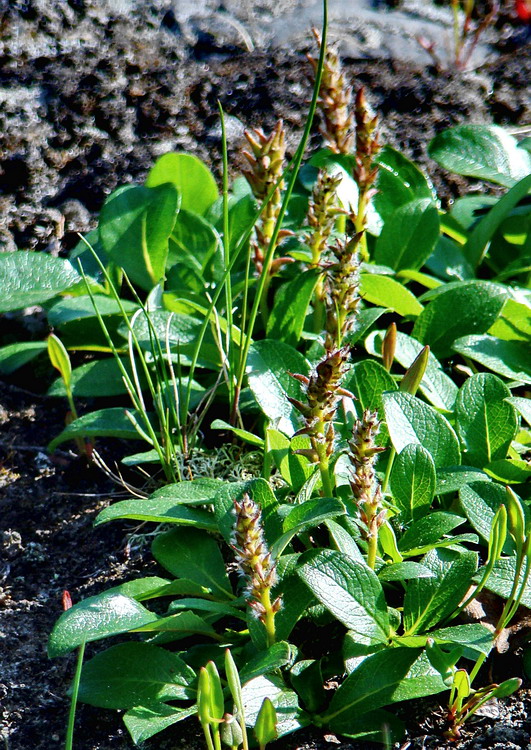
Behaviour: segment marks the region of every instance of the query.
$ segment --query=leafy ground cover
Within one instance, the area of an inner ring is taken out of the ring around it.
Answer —
[[[126,466],[147,468],[141,487],[137,473],[125,485],[132,495],[102,511],[97,524],[122,519],[177,525],[155,533],[151,551],[166,573],[120,584],[66,610],[52,633],[48,652],[56,658],[90,642],[130,632],[148,634],[103,650],[84,663],[79,698],[95,706],[126,710],[124,721],[134,739],[140,742],[194,713],[198,671],[210,658],[221,665],[226,645],[231,648],[242,675],[246,716],[253,724],[266,692],[274,704],[279,735],[313,724],[335,734],[390,743],[400,737],[400,715],[381,710],[389,705],[452,690],[438,732],[458,738],[462,722],[488,699],[512,694],[520,679],[492,680],[481,667],[491,652],[505,648],[521,604],[526,605],[529,560],[525,513],[528,486],[529,301],[528,297],[529,157],[526,147],[498,128],[465,126],[441,133],[430,145],[430,155],[447,169],[501,185],[503,196],[464,198],[443,212],[430,182],[402,153],[379,145],[377,124],[359,90],[351,110],[335,56],[328,52],[314,68],[322,83],[315,88],[326,146],[300,167],[305,143],[295,152],[295,168],[284,173],[284,133],[280,123],[271,134],[248,133],[247,175],[229,185],[226,158],[221,192],[207,167],[190,154],[168,154],[155,163],[144,184],[121,187],[107,198],[96,229],[66,259],[22,252],[2,256],[5,313],[33,304],[43,306],[56,334],[45,342],[18,342],[0,351],[5,374],[48,357],[62,377],[50,386],[50,396],[68,398],[72,417],[49,449],[75,440],[79,450],[103,465],[105,458],[95,438],[142,439],[147,445],[120,459]],[[218,468],[201,469],[217,457],[218,430],[240,451]],[[461,619],[486,598],[500,603],[498,615]],[[77,408],[80,398],[113,398],[95,409]],[[330,651],[318,647],[324,637],[331,639]],[[248,588],[236,581],[235,564]]]

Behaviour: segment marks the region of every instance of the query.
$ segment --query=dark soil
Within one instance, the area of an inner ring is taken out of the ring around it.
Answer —
[[[291,148],[303,124],[310,91],[303,49],[264,49],[250,53],[221,35],[206,34],[199,28],[183,33],[168,2],[125,4],[132,12],[112,11],[113,2],[24,0],[19,2],[0,1],[0,246],[5,251],[21,249],[67,252],[77,241],[77,234],[93,227],[103,200],[118,185],[143,178],[157,156],[169,150],[188,150],[218,167],[220,138],[216,111],[218,98],[228,114],[231,160],[236,171],[243,127],[260,125],[267,129],[281,116],[291,132]],[[2,666],[0,696],[3,723],[0,734],[7,750],[48,750],[62,747],[68,707],[66,691],[73,674],[73,658],[49,661],[45,652],[47,636],[61,610],[61,591],[68,588],[75,602],[138,574],[156,571],[146,546],[128,544],[128,529],[117,524],[92,531],[93,518],[118,492],[101,473],[66,451],[48,457],[45,445],[63,428],[64,405],[5,384],[0,390],[0,514],[3,532],[0,583]],[[416,68],[388,60],[346,59],[345,64],[355,85],[366,84],[371,102],[382,118],[383,140],[401,149],[425,166],[445,201],[463,192],[468,182],[442,174],[426,156],[426,144],[435,133],[457,122],[494,122],[517,126],[529,122],[530,48],[523,47],[499,55],[475,74],[438,74],[430,67]],[[527,717],[531,702],[528,689],[466,731],[458,749],[528,748],[531,725]],[[80,706],[75,747],[79,750],[125,750],[133,747],[117,713]],[[445,748],[434,703],[422,704],[418,720],[405,708],[410,737],[405,748]],[[366,745],[341,743],[312,729],[278,743],[279,750],[340,748],[358,750]],[[172,728],[146,748],[203,748],[195,722]]]

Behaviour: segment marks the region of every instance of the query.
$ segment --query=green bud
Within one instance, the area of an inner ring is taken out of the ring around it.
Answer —
[[[399,387],[401,391],[414,395],[415,395],[425,374],[429,359],[430,350],[430,346],[425,346],[419,353],[404,375],[400,383]]]
[[[278,735],[277,728],[277,716],[276,711],[270,699],[265,697],[257,717],[254,729],[255,734],[261,750],[265,748],[268,743],[276,739]]]
[[[197,696],[197,709],[199,721],[203,727],[211,722],[211,684],[209,672],[203,666],[200,670],[198,683]]]
[[[219,674],[216,666],[213,661],[209,661],[205,667],[210,679],[210,696],[211,716],[214,721],[222,721],[224,714],[224,700],[223,691]]]
[[[460,703],[470,695],[470,681],[468,673],[465,669],[457,669],[454,675],[453,685],[456,690],[457,694],[457,699]]]
[[[518,551],[520,553],[525,540],[525,518],[522,504],[517,496],[510,487],[506,487],[506,504],[508,519],[508,524],[509,530],[514,539]]]
[[[453,648],[448,651],[443,650],[432,638],[428,638],[426,644],[426,654],[430,663],[440,674],[447,686],[451,687],[454,679],[455,665],[463,653],[463,649],[460,647]]]
[[[386,370],[390,371],[394,360],[396,345],[397,328],[395,322],[391,323],[386,332],[382,344],[382,354],[383,364]]]
[[[489,538],[488,555],[488,562],[493,563],[500,558],[506,540],[507,532],[507,510],[505,506],[501,505],[495,515],[492,524]]]
[[[52,366],[58,370],[64,382],[66,388],[69,392],[71,388],[71,381],[72,369],[68,353],[64,345],[61,341],[55,334],[51,334],[47,340],[47,345],[48,353]]]
[[[241,683],[237,666],[230,650],[226,648],[225,655],[225,671],[230,691],[237,709],[241,716],[243,712],[243,703]]]
[[[500,698],[505,698],[511,695],[519,689],[522,683],[522,680],[518,678],[511,678],[498,685],[493,691],[491,697]]]

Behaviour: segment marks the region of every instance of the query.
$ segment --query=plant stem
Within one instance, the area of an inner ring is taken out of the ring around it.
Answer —
[[[268,587],[261,592],[260,602],[264,608],[265,612],[263,620],[267,637],[267,643],[268,647],[272,646],[276,641],[275,618],[275,613],[273,610],[271,600],[271,589]]]
[[[267,274],[276,247],[278,236],[295,184],[309,137],[317,105],[326,51],[326,38],[328,26],[328,0],[323,0],[323,25],[321,46],[312,99],[309,110],[304,131],[298,148],[292,162],[292,170],[283,200],[263,265],[263,271],[258,281],[256,294],[249,320],[237,384],[241,392],[247,358],[252,339],[256,320],[267,278]]]
[[[224,270],[230,269],[230,244],[229,221],[229,206],[228,202],[229,194],[228,160],[226,127],[224,113],[221,103],[218,102],[220,117],[222,137],[223,183],[223,250]],[[226,354],[229,367],[227,387],[229,392],[229,403],[233,405],[235,393],[232,364],[233,366],[232,345],[232,310],[233,304],[232,293],[231,276],[228,272],[225,281],[226,315],[227,322],[226,343]]]
[[[368,540],[368,546],[367,563],[368,567],[374,570],[376,562],[377,549],[378,545],[378,538],[377,533],[372,533]]]
[[[384,479],[382,483],[382,491],[384,495],[388,488],[390,476],[396,455],[396,449],[392,446],[389,453],[388,461],[385,474]]]
[[[75,675],[73,681],[72,692],[65,744],[65,750],[72,750],[73,746],[73,737],[78,694],[85,649],[85,641],[79,646]]]

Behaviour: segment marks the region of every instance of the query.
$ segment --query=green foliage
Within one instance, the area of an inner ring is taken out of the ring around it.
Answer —
[[[291,168],[257,201],[252,178],[230,184],[226,157],[221,192],[209,168],[193,155],[167,153],[154,164],[145,184],[120,187],[104,202],[97,227],[66,259],[22,251],[1,255],[2,313],[41,304],[54,331],[46,342],[6,340],[0,350],[0,371],[6,378],[45,352],[61,377],[50,384],[48,394],[67,397],[74,418],[50,444],[50,450],[72,441],[104,465],[94,439],[138,440],[123,462],[132,468],[144,465],[137,490],[101,511],[96,525],[120,519],[166,525],[153,531],[152,554],[168,574],[130,581],[78,603],[59,618],[50,637],[49,656],[62,656],[88,644],[89,657],[81,670],[78,699],[101,707],[125,710],[124,721],[136,744],[197,713],[209,750],[248,748],[251,728],[260,748],[312,722],[347,737],[390,743],[403,730],[390,705],[448,690],[452,733],[490,697],[504,697],[520,686],[517,679],[484,688],[473,685],[480,667],[520,605],[531,606],[528,516],[531,409],[524,386],[531,384],[530,206],[531,166],[527,151],[499,127],[463,125],[435,137],[429,154],[446,168],[509,188],[501,197],[467,195],[443,212],[427,176],[404,155],[385,145],[374,160],[376,191],[362,183],[361,154],[336,154],[321,149],[299,172],[319,91],[318,71],[309,121]],[[323,251],[316,262],[308,204],[315,200],[316,167],[341,176]],[[494,636],[481,624],[463,624],[459,614],[484,587],[501,599]],[[247,499],[258,512],[246,522],[246,549],[235,544],[235,503]],[[309,659],[305,633],[328,626],[334,642]],[[323,689],[330,677],[347,675],[335,692]],[[359,242],[363,262],[359,268],[349,247]],[[101,651],[92,643],[108,638],[120,639]],[[91,399],[78,416],[73,398]],[[517,487],[522,498],[504,489],[506,483]]]

